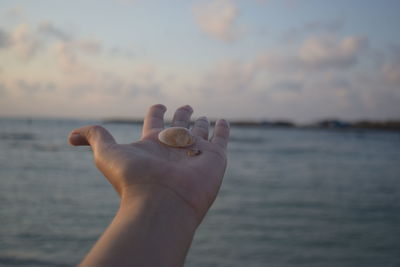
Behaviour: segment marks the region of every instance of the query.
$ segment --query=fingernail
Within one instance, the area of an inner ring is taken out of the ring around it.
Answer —
[[[69,143],[72,145],[76,145],[82,138],[83,137],[79,134],[81,133],[75,132],[74,132],[70,134],[69,139]]]
[[[73,132],[70,134],[70,138],[80,138],[81,136],[82,135],[78,132]]]
[[[162,104],[156,104],[150,107],[152,108],[156,108],[162,110],[162,112],[164,112],[168,109]]]
[[[220,122],[226,124],[229,128],[230,126],[229,122],[225,119],[220,119]]]
[[[189,112],[193,112],[193,108],[189,105],[186,105],[181,108],[187,109]]]

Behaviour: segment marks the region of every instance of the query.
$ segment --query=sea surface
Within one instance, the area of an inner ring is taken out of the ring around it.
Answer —
[[[343,267],[364,266],[400,266],[400,132],[362,131],[346,131],[303,129],[233,128],[231,132],[228,167],[219,196],[197,232],[184,266],[193,267],[224,266],[228,267],[301,266]],[[77,264],[88,251],[112,219],[118,207],[118,198],[113,189],[94,166],[90,149],[86,147],[72,147],[67,144],[67,134],[74,128],[87,124],[100,123],[92,121],[52,120],[24,120],[0,119],[0,266],[72,266]],[[142,128],[136,125],[114,124],[105,124],[120,143],[128,143],[138,139]]]

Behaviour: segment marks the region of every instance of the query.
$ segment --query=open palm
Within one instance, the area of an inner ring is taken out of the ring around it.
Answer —
[[[107,178],[117,191],[121,197],[132,195],[143,189],[155,188],[170,191],[192,208],[196,213],[200,220],[207,211],[217,195],[226,167],[226,149],[229,133],[228,123],[224,120],[220,120],[216,123],[213,137],[208,141],[209,123],[205,117],[201,117],[196,120],[191,131],[197,140],[194,144],[186,148],[175,148],[164,145],[158,139],[158,133],[164,129],[164,122],[163,115],[167,109],[162,105],[154,105],[149,110],[145,118],[141,140],[130,144],[117,144],[111,134],[105,129],[100,126],[87,126],[73,131],[68,139],[72,145],[90,145],[93,149],[96,165]],[[190,117],[193,112],[191,106],[184,106],[176,110],[171,126],[189,127]],[[192,149],[201,152],[197,155],[191,155],[187,153]]]

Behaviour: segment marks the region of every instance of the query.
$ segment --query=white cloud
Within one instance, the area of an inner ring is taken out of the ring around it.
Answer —
[[[82,40],[78,40],[75,44],[80,51],[83,52],[91,54],[97,54],[101,52],[102,50],[102,44],[99,40],[91,39],[80,39]]]
[[[358,57],[363,49],[367,47],[368,41],[366,38],[351,36],[339,41],[340,40],[330,37],[313,37],[305,40],[299,50],[299,60],[306,65],[312,68],[345,68],[350,67],[357,63]]]
[[[209,96],[214,92],[233,93],[240,93],[249,89],[253,86],[253,81],[258,71],[254,68],[254,64],[231,60],[232,61],[226,61],[218,62],[211,71],[205,74],[203,81],[200,85],[200,89],[203,94]]]
[[[199,26],[202,31],[212,37],[219,40],[226,42],[230,42],[235,40],[239,37],[240,31],[235,24],[239,14],[239,12],[237,8],[231,0],[214,0],[195,6],[193,9],[195,19]]]
[[[99,102],[108,105],[106,111],[112,109],[112,105],[121,106],[112,110],[118,110],[128,109],[131,105],[124,107],[126,103],[130,101],[145,110],[145,106],[149,105],[155,102],[159,102],[159,98],[164,96],[164,88],[168,87],[154,65],[127,61],[122,61],[124,67],[120,73],[115,69],[122,57],[114,58],[104,53],[102,41],[89,37],[73,35],[49,21],[41,22],[37,27],[22,24],[13,30],[6,31],[0,30],[0,43],[5,53],[5,57],[15,61],[15,52],[21,59],[33,59],[29,64],[23,65],[15,71],[8,68],[6,75],[0,75],[0,89],[2,96],[1,101],[5,111],[4,103],[19,103],[14,106],[7,105],[8,109],[16,111],[24,109],[27,114],[34,103],[51,99],[52,104],[46,104],[38,114],[45,114],[50,110],[45,108],[57,103],[63,107],[67,103],[72,103],[69,109],[79,108],[81,113],[85,113],[84,104],[93,105],[93,109],[98,108]],[[53,112],[55,117],[61,111],[58,109]],[[24,75],[24,68],[28,70],[29,76]],[[32,57],[40,52],[40,57]],[[98,64],[98,62],[105,62],[106,59],[107,64]],[[72,112],[64,109],[62,112]]]
[[[64,70],[71,69],[76,66],[79,61],[79,55],[99,55],[103,50],[103,44],[98,40],[93,38],[74,36],[61,28],[48,21],[42,21],[34,30],[27,24],[20,24],[11,30],[4,30],[0,28],[0,49],[12,51],[19,59],[26,60],[31,60],[34,56],[40,52],[42,57],[52,51],[51,48],[55,47],[56,58]]]
[[[17,55],[21,58],[26,60],[32,58],[40,48],[40,44],[38,39],[35,35],[35,34],[31,32],[28,25],[26,24],[21,24],[15,28],[12,32],[11,35],[12,41],[12,46]]]
[[[33,63],[28,64],[35,73],[30,72],[30,77],[25,77],[23,64],[15,73],[5,68],[0,77],[1,106],[7,104],[9,109],[26,109],[25,114],[30,114],[34,107],[48,101],[40,114],[86,114],[87,110],[98,116],[124,115],[145,110],[149,104],[162,101],[171,106],[192,103],[206,113],[222,114],[231,118],[238,117],[283,117],[305,119],[333,116],[346,118],[355,117],[393,116],[399,113],[399,103],[400,61],[391,53],[381,64],[365,67],[363,54],[368,46],[368,39],[357,36],[340,37],[333,35],[327,36],[325,31],[319,29],[331,27],[333,32],[335,25],[316,24],[303,26],[323,33],[306,38],[302,41],[270,48],[263,53],[257,51],[250,60],[223,59],[215,63],[204,73],[182,78],[182,73],[168,73],[177,77],[172,83],[166,79],[166,73],[156,63],[148,64],[130,59],[126,60],[125,54],[118,50],[112,51],[123,56],[117,57],[106,54],[108,50],[100,40],[72,34],[52,22],[46,21],[31,30],[25,23],[12,30],[0,30],[0,53],[10,53],[3,57],[9,60],[16,53],[23,59],[33,58]],[[202,30],[214,38],[228,42],[238,37],[238,29],[235,25],[239,12],[231,0],[217,0],[194,8],[195,15]],[[183,83],[189,83],[187,92]],[[6,103],[18,103],[15,107]],[[126,48],[128,52],[136,49]],[[65,109],[56,109],[57,105]]]
[[[301,121],[306,120],[333,117],[348,119],[373,118],[397,118],[400,113],[400,106],[395,102],[400,102],[400,92],[398,88],[400,81],[400,62],[395,55],[391,54],[383,64],[365,67],[368,57],[361,57],[368,46],[368,39],[350,35],[344,38],[319,36],[315,36],[305,40],[297,47],[287,47],[281,46],[256,55],[252,60],[244,61],[226,60],[215,64],[203,77],[192,92],[196,92],[196,97],[200,98],[215,105],[222,105],[225,101],[225,112],[233,117],[250,118],[258,117],[262,118],[281,117],[294,118]]]
[[[67,72],[79,72],[81,71],[80,67],[80,63],[78,61],[77,56],[74,50],[74,46],[69,43],[65,42],[60,42],[55,44],[54,48],[55,58],[57,61],[58,65],[62,71]]]

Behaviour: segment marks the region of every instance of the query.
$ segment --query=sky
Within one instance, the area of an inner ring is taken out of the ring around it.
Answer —
[[[141,118],[151,104],[162,103],[168,107],[167,117],[171,117],[177,107],[188,103],[195,109],[194,117],[204,115],[214,118],[262,120],[267,119],[288,119],[300,122],[309,122],[333,117],[348,120],[372,119],[377,120],[400,119],[400,20],[398,15],[400,1],[394,0],[325,0],[159,0],[34,0],[0,0],[0,117],[127,118]]]

